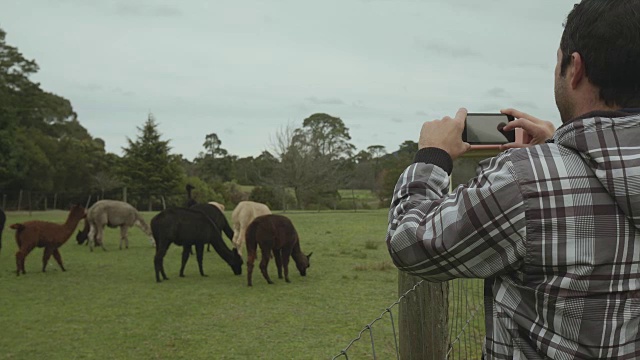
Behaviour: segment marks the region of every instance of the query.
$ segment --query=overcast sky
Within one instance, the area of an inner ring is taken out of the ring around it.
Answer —
[[[505,107],[514,107],[560,124],[553,96],[553,72],[564,19],[576,0],[387,0],[259,0],[167,1],[1,0],[0,25],[7,33],[7,42],[38,62],[41,71],[34,78],[45,89],[70,99],[82,123],[94,136],[105,140],[108,151],[120,154],[127,137],[134,138],[150,111],[154,114],[164,137],[170,139],[175,152],[191,159],[201,151],[206,133],[216,132],[230,154],[253,157],[270,148],[270,139],[287,123],[299,128],[306,117],[319,111],[342,118],[359,150],[371,145],[383,145],[394,152],[404,140],[417,140],[422,122],[454,114],[461,105],[475,112],[493,112]]]

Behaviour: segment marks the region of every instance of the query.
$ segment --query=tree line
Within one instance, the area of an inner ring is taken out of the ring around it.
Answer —
[[[191,160],[173,152],[168,138],[159,132],[156,119],[151,113],[139,127],[135,138],[128,138],[122,156],[105,151],[105,141],[92,135],[81,125],[69,99],[46,91],[30,77],[39,71],[36,61],[28,59],[15,47],[7,44],[5,32],[0,28],[0,193],[13,198],[24,189],[39,194],[63,194],[60,203],[81,202],[91,193],[98,198],[114,198],[126,188],[129,202],[140,208],[150,208],[161,200],[168,206],[185,204],[185,184],[195,185],[194,196],[197,201],[220,201],[232,207],[239,201],[249,199],[265,203],[275,209],[339,208],[342,203],[338,189],[368,189],[375,193],[382,204],[387,205],[398,175],[412,160],[417,144],[407,140],[391,153],[382,145],[373,145],[359,151],[351,142],[349,130],[340,118],[323,113],[313,114],[303,120],[301,127],[289,127],[276,131],[273,148],[256,156],[240,157],[229,153],[222,145],[222,139],[213,131],[204,137],[201,153]]]

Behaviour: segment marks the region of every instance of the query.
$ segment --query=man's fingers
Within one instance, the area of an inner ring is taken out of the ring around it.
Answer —
[[[535,117],[521,111],[512,108],[508,108],[506,109],[502,109],[500,112],[503,114],[510,115],[514,117],[515,119],[524,118],[536,123],[540,122],[541,120]]]
[[[464,122],[467,116],[467,109],[465,108],[460,108],[457,112],[455,116],[455,119],[459,121]]]
[[[510,131],[516,128],[521,128],[530,133],[532,133],[536,125],[530,120],[525,118],[519,118],[517,119],[509,122],[504,126],[503,131]]]

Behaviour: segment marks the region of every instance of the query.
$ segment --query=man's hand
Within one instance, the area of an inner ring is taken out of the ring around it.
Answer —
[[[522,128],[524,131],[523,143],[510,143],[501,145],[500,149],[503,150],[511,148],[519,148],[531,146],[544,143],[548,139],[552,138],[555,128],[551,122],[539,119],[530,115],[514,109],[509,108],[501,110],[501,113],[513,116],[515,120],[508,123],[503,129],[505,131],[509,131],[518,128]]]
[[[439,148],[447,152],[451,157],[453,161],[470,149],[470,144],[462,141],[462,133],[464,129],[465,121],[467,114],[467,110],[463,108],[459,109],[454,118],[449,117],[445,117],[440,120],[429,121],[424,123],[421,130],[419,142],[419,149],[430,147],[434,147]]]

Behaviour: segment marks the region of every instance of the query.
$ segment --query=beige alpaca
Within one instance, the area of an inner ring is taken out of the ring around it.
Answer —
[[[265,204],[249,201],[242,201],[237,205],[232,214],[232,221],[234,229],[234,236],[232,241],[241,256],[242,254],[242,249],[246,240],[246,231],[248,227],[255,218],[259,216],[271,214],[271,210]]]
[[[128,229],[133,226],[137,226],[148,236],[151,245],[155,247],[155,242],[151,234],[151,230],[135,208],[129,204],[125,202],[113,200],[101,200],[92,205],[88,210],[83,231],[78,233],[77,238],[78,243],[82,243],[88,238],[90,249],[92,252],[94,245],[99,245],[105,250],[103,239],[104,235],[104,227],[108,226],[112,228],[120,227],[120,250],[124,244],[128,249]]]

